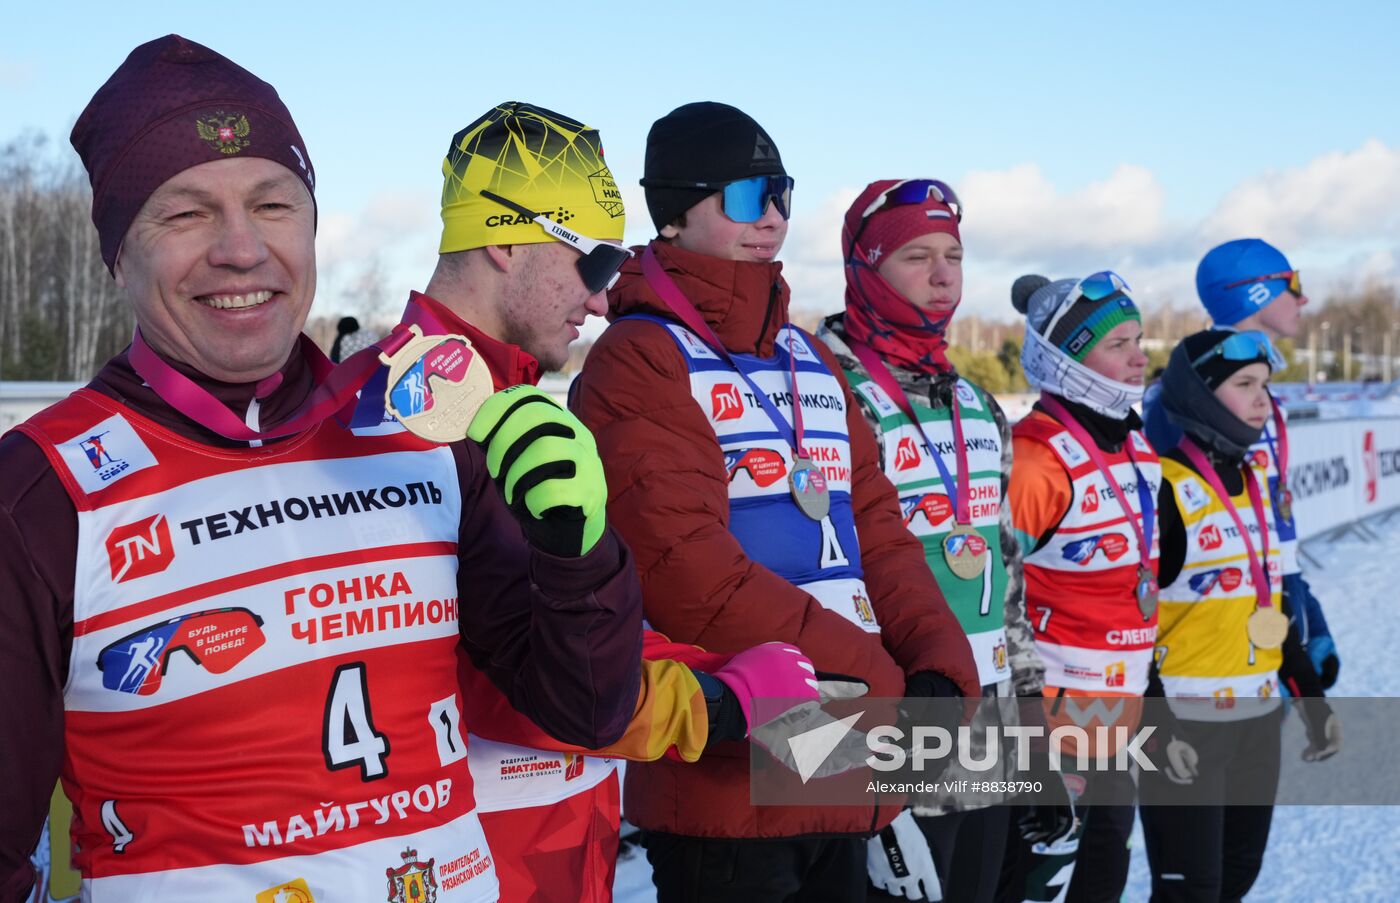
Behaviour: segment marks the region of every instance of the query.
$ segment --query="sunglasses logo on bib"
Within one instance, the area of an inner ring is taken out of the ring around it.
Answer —
[[[930,493],[901,500],[905,525],[909,527],[921,512],[931,526],[935,526],[946,520],[953,515],[952,505],[946,495]]]
[[[759,488],[766,488],[786,476],[787,469],[782,455],[776,451],[765,448],[736,449],[725,453],[725,464],[731,483],[740,472],[745,472]]]
[[[1217,586],[1226,592],[1231,592],[1238,588],[1245,580],[1245,576],[1240,568],[1230,567],[1221,569],[1214,569],[1193,574],[1188,581],[1189,586],[1192,591],[1200,595],[1209,595]]]
[[[1087,567],[1098,551],[1102,551],[1107,560],[1116,561],[1124,555],[1129,545],[1126,537],[1121,534],[1111,533],[1093,536],[1067,544],[1062,551],[1062,559]]]

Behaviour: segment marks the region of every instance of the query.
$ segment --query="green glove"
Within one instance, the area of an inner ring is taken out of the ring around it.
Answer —
[[[484,403],[468,427],[467,436],[485,447],[488,470],[534,546],[558,557],[579,557],[592,549],[604,532],[607,490],[603,469],[593,436],[576,417],[535,386],[517,385],[494,394]]]

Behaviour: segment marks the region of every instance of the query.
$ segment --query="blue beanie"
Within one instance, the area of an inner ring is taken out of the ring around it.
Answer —
[[[1234,240],[1215,247],[1205,255],[1198,266],[1196,277],[1197,293],[1215,325],[1232,326],[1266,306],[1288,289],[1288,278],[1258,282],[1246,282],[1230,288],[1226,286],[1256,277],[1293,270],[1292,266],[1281,252],[1263,240],[1250,238]]]

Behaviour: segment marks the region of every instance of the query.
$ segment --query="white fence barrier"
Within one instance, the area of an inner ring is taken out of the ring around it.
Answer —
[[[1359,410],[1354,404],[1345,410],[1353,416],[1336,419],[1295,419],[1290,426],[1289,482],[1293,490],[1301,540],[1312,538],[1380,512],[1400,506],[1400,416],[1378,416],[1375,404]],[[77,383],[0,382],[0,433],[7,430],[82,385]],[[999,397],[1009,418],[1016,421],[1027,412],[1035,396],[1023,394]],[[570,380],[565,376],[551,376],[543,387],[562,400]],[[1307,403],[1299,399],[1295,401],[1301,408]]]

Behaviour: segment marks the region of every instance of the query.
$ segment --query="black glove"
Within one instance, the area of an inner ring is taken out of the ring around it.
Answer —
[[[1028,804],[1023,815],[1017,820],[1017,826],[1026,843],[1053,843],[1071,833],[1076,827],[1076,813],[1069,791],[1060,772],[1051,767],[1047,748],[1033,749],[1030,756],[1030,770],[1023,775],[1025,780],[1038,782],[1042,788],[1038,798],[1042,800]]]
[[[1323,658],[1318,669],[1319,679],[1322,688],[1329,691],[1334,685],[1339,675],[1340,661],[1338,656],[1334,650]]]
[[[920,671],[908,678],[906,685],[905,696],[913,698],[957,698],[963,695],[955,683],[944,675],[931,671]]]

